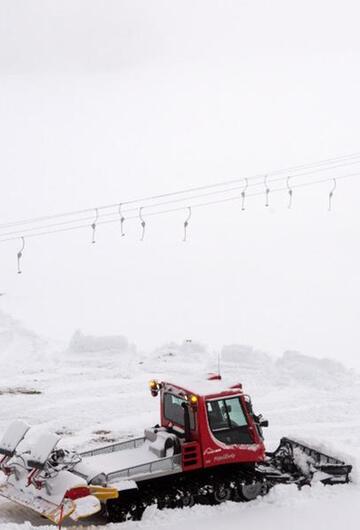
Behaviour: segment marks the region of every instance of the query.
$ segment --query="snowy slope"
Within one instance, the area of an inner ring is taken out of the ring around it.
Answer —
[[[20,322],[14,319],[9,315],[1,311],[0,312],[0,349],[2,366],[5,362],[9,367],[14,366],[14,358],[30,361],[35,359],[39,360],[45,355],[49,348],[49,342],[22,326]]]
[[[360,381],[357,374],[352,373],[339,363],[308,357],[289,351],[277,360],[249,347],[233,345],[224,347],[222,366],[224,377],[242,382],[252,396],[256,410],[261,411],[271,422],[265,437],[269,448],[273,448],[282,435],[293,435],[345,457],[355,464],[354,481],[350,486],[323,487],[318,485],[299,492],[292,486],[276,487],[267,497],[248,504],[229,503],[216,507],[196,507],[192,509],[161,512],[150,508],[140,523],[125,523],[120,528],[153,528],[157,526],[182,530],[185,522],[196,529],[239,528],[240,522],[249,529],[264,527],[271,529],[329,529],[343,527],[352,530],[358,529],[360,488],[357,469],[360,461]],[[145,426],[153,425],[158,420],[158,401],[149,395],[147,381],[154,376],[183,381],[195,373],[200,377],[216,367],[217,357],[199,344],[168,344],[147,355],[137,354],[135,348],[122,339],[99,337],[78,339],[77,345],[57,352],[45,341],[25,331],[11,319],[2,318],[2,337],[13,337],[2,342],[1,357],[3,364],[0,399],[0,434],[13,418],[21,418],[34,426],[34,437],[42,430],[51,430],[63,434],[62,444],[67,447],[90,447],[140,434]],[[0,530],[11,529],[23,530],[48,524],[36,515],[5,501],[0,501]],[[20,349],[23,356],[12,361],[8,353]],[[29,393],[19,392],[19,387],[33,391]]]

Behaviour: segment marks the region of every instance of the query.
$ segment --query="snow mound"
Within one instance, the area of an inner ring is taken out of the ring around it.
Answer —
[[[221,353],[221,358],[223,362],[231,362],[239,364],[245,367],[258,367],[267,366],[272,364],[272,360],[270,356],[258,350],[255,350],[252,346],[233,344],[223,346]]]
[[[173,359],[175,361],[179,359],[186,363],[186,361],[197,362],[202,362],[208,358],[209,356],[206,346],[196,341],[186,340],[179,344],[175,342],[167,343],[158,348],[151,354],[151,358],[166,362]]]
[[[127,353],[136,354],[136,345],[129,343],[127,338],[121,335],[101,336],[85,335],[79,330],[77,330],[72,337],[69,344],[68,351],[72,353],[100,353],[109,352],[122,354]]]
[[[296,351],[286,351],[280,359],[276,362],[276,366],[281,377],[289,384],[296,382],[306,386],[312,386],[316,385],[318,388],[329,389],[354,383],[357,377],[356,375],[339,362],[325,358],[320,359],[302,354]]]
[[[229,377],[233,377],[234,381],[239,381],[244,384],[247,390],[253,392],[255,387],[260,386],[264,388],[270,385],[276,380],[277,376],[274,359],[265,353],[261,351],[245,345],[232,344],[223,346],[221,353],[221,372]]]
[[[221,353],[221,364],[222,372],[231,374],[246,385],[250,390],[257,386],[267,387],[275,383],[280,387],[286,387],[294,385],[305,387],[315,387],[319,389],[328,390],[354,384],[359,378],[357,374],[346,368],[340,362],[325,358],[321,359],[303,354],[296,351],[285,351],[279,359],[246,345],[231,344],[223,347]]]
[[[154,375],[161,374],[171,374],[175,373],[188,374],[207,374],[207,366],[211,366],[211,361],[213,357],[208,351],[207,347],[199,342],[190,340],[186,340],[181,343],[171,342],[165,344],[157,348],[149,354],[144,364],[144,369],[150,372]]]
[[[158,348],[154,351],[154,356],[158,355],[159,357],[164,356],[190,355],[194,355],[198,358],[203,358],[207,353],[207,347],[201,343],[196,341],[190,340],[185,340],[179,344],[175,342],[170,342],[163,345]]]

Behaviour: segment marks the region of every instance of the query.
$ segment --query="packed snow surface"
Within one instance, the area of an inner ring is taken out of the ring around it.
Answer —
[[[145,428],[158,423],[159,400],[150,396],[147,383],[153,377],[181,384],[195,377],[200,379],[217,368],[217,355],[209,354],[207,348],[196,343],[168,344],[151,353],[141,354],[123,337],[90,337],[77,333],[71,344],[62,348],[38,337],[4,314],[0,314],[0,353],[2,377],[0,383],[0,435],[13,419],[21,419],[34,427],[23,444],[32,446],[43,432],[55,432],[62,437],[59,446],[84,450],[142,435]],[[281,436],[293,436],[339,457],[354,465],[351,484],[328,487],[317,484],[299,491],[293,486],[277,486],[265,497],[250,503],[241,504],[229,502],[219,506],[196,506],[191,509],[159,511],[152,507],[146,511],[142,521],[107,525],[111,529],[148,529],[158,527],[174,530],[183,530],[184,524],[191,528],[211,530],[219,528],[257,530],[261,528],[284,530],[358,529],[360,518],[360,481],[358,471],[360,460],[360,380],[358,375],[345,368],[342,364],[327,360],[321,360],[295,352],[287,352],[277,359],[246,346],[231,345],[223,347],[222,371],[226,381],[240,382],[252,397],[255,410],[264,414],[271,423],[265,435],[268,450],[275,448]],[[29,530],[37,527],[54,528],[36,514],[5,500],[0,500],[0,530]],[[93,520],[90,525],[78,524],[82,528],[103,528],[103,520]]]

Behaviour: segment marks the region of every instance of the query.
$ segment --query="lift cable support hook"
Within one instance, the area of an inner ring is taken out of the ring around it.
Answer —
[[[139,210],[139,218],[141,222],[141,226],[142,230],[141,234],[140,241],[143,241],[145,236],[145,233],[146,223],[142,215],[142,213],[143,207],[140,207]]]
[[[265,175],[264,179],[265,193],[266,197],[265,206],[268,207],[269,207],[269,198],[270,190],[267,183],[268,175]]]
[[[248,178],[245,178],[245,185],[241,193],[241,197],[242,201],[241,210],[244,211],[245,209],[245,203],[246,191],[248,187]]]
[[[17,256],[17,273],[20,274],[22,273],[21,266],[21,261],[23,254],[23,253],[25,246],[25,240],[23,236],[21,237],[22,245],[22,246],[20,250],[18,251]]]
[[[288,176],[286,182],[289,198],[288,205],[288,209],[290,209],[292,207],[293,191],[289,184],[290,180],[290,178],[292,177]]]
[[[183,242],[186,242],[187,240],[187,230],[189,223],[190,220],[192,215],[192,210],[190,206],[188,208],[188,215],[184,223],[184,233]]]
[[[98,208],[96,208],[95,211],[95,217],[94,221],[91,225],[92,231],[92,244],[95,244],[96,242],[95,236],[96,234],[96,230],[97,222],[99,217]]]
[[[125,236],[125,233],[123,227],[125,219],[122,212],[122,203],[120,203],[119,206],[120,225],[121,229],[121,236]]]
[[[337,183],[336,178],[333,178],[333,186],[329,194],[329,198],[327,199],[329,200],[328,205],[328,211],[331,211],[332,209],[332,200],[335,190],[337,186]]]

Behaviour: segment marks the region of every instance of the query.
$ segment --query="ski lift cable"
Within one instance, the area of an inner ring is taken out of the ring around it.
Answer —
[[[74,226],[45,231],[30,234],[25,237],[29,238],[38,237],[48,235],[88,228],[88,224],[80,224]],[[191,206],[192,210],[196,208],[206,207],[218,204],[237,201],[241,200],[241,196],[237,195],[236,196],[224,198],[206,202],[196,203]],[[142,213],[142,218],[171,213],[179,211],[183,211],[189,208],[189,206],[180,206],[178,207],[152,212]],[[315,185],[331,181],[334,181],[334,178],[326,178],[324,179],[320,179],[316,181],[311,181],[304,183],[295,184],[291,187],[296,188],[308,187]],[[109,224],[118,222],[118,219],[109,219],[107,220],[99,221],[97,225]],[[9,238],[0,239],[0,243],[4,243],[9,241],[18,240],[20,236],[7,237]],[[336,177],[336,181],[358,175],[359,177],[360,173],[352,174]],[[273,188],[272,193],[287,191],[287,187]],[[249,194],[248,197],[252,196],[253,197],[263,195],[263,191]],[[139,215],[133,215],[126,218],[129,220],[139,219]]]
[[[213,184],[189,188],[172,192],[135,199],[122,202],[123,205],[128,205],[149,200],[188,193],[195,191],[217,187],[224,186],[243,181],[244,177],[238,178]],[[297,177],[321,171],[325,171],[360,163],[360,152],[357,156],[358,160],[345,160],[346,164],[342,162],[338,165],[332,165],[328,167],[317,167],[324,165],[324,162],[318,162],[308,166],[309,168],[314,167],[312,170],[292,175],[292,177]],[[33,222],[60,217],[92,212],[94,209],[93,207],[80,210],[50,215],[11,223],[1,224],[0,229],[10,225],[21,224]],[[102,205],[97,207],[98,210],[113,208],[118,206],[118,202],[113,204]],[[275,175],[286,171],[290,172],[291,168],[269,172],[266,175]],[[255,180],[265,177],[262,173],[247,178],[247,180]],[[271,179],[271,183],[275,180],[282,180],[282,176],[277,179]],[[259,183],[252,184],[249,186],[259,185]],[[338,161],[334,159],[333,164]],[[138,207],[135,208],[137,211]]]
[[[27,237],[34,237],[56,233],[76,230],[87,227],[87,223],[70,227],[41,232],[36,232],[36,233],[27,235]],[[226,202],[239,200],[240,196],[231,197],[192,205],[193,208],[218,204]],[[154,212],[150,212],[141,215],[147,217],[155,215],[164,214],[178,211],[182,211],[188,207],[183,206],[178,207]],[[293,188],[307,187],[313,185],[330,181],[334,181],[334,178],[326,178],[299,184],[295,184]],[[354,173],[337,177],[338,180],[360,175],[360,173]],[[0,243],[17,239],[20,237],[18,236],[1,239],[0,237]],[[105,224],[114,223],[116,220],[112,219],[101,221],[97,224]],[[258,192],[247,195],[252,197],[262,195],[263,192]],[[271,191],[276,192],[280,192],[288,189],[286,188],[278,188]],[[139,218],[139,215],[128,216],[128,220]]]
[[[284,177],[278,177],[270,180],[265,177],[262,182],[258,182],[249,184],[247,178],[243,179],[246,183],[244,188],[244,184],[221,190],[211,191],[186,197],[178,197],[167,201],[163,201],[150,204],[146,207],[147,209],[157,208],[173,204],[184,202],[188,203],[190,200],[194,200],[220,194],[230,193],[242,189],[241,195],[242,199],[242,209],[244,209],[245,192],[248,187],[253,187],[265,185],[266,191],[266,206],[269,205],[269,197],[270,189],[267,185],[284,181]],[[21,229],[0,233],[0,239],[9,236],[17,235],[25,233],[31,233],[35,230],[47,229],[70,225],[84,221],[90,221],[93,217],[88,216],[60,221],[42,226],[37,226]],[[128,213],[138,212],[139,207],[133,207],[122,210],[122,206],[127,203],[117,204],[118,211],[102,213],[102,218],[109,217],[120,216],[121,230],[121,234],[125,235],[122,227],[125,220],[124,214],[127,214],[127,219],[129,219]],[[344,177],[353,176],[359,176],[359,172],[345,174]],[[312,174],[312,172],[304,172],[296,176],[304,176]],[[286,178],[288,193],[290,193],[288,186],[289,179],[296,178],[293,176]],[[95,220],[92,225],[92,229],[97,223]],[[328,180],[333,180],[334,177],[327,177]],[[98,208],[96,208],[98,218]],[[254,194],[245,194],[249,196]]]
[[[87,213],[92,212],[95,208],[90,208],[88,209],[75,211],[62,214],[57,214],[19,221],[0,225],[0,230],[1,230],[7,227],[16,226],[38,222],[74,215],[81,213]],[[321,171],[325,171],[360,163],[360,160],[324,168],[322,167],[293,175],[292,178],[299,177]],[[189,187],[188,191],[184,190],[176,192],[171,192],[158,197],[172,196],[184,193],[189,193],[190,189]],[[237,188],[225,188],[227,189],[209,192],[209,194],[225,193],[233,190]],[[192,188],[193,190],[200,189],[208,189],[213,187],[223,185],[219,183],[220,184],[207,185],[196,188]],[[71,223],[89,219],[89,217],[78,219],[71,219],[62,223],[64,224]],[[113,208],[119,204],[112,204],[110,205],[96,207],[97,210]],[[137,200],[128,201],[121,203],[123,205],[135,203],[146,199],[135,199]],[[184,198],[174,199],[168,203],[179,201],[191,199],[196,197],[182,197]],[[280,177],[269,180],[269,182],[274,182],[284,179]],[[255,179],[264,178],[263,174],[258,176],[250,177],[250,179]],[[235,179],[231,181],[227,183],[243,181],[246,179],[242,178],[240,179]],[[260,185],[260,182],[255,182],[249,185],[252,186],[256,186]],[[126,211],[133,211],[138,210],[138,206],[134,208]],[[154,207],[164,203],[159,203],[155,205],[150,205],[147,207]],[[103,216],[114,215],[111,213],[109,214],[102,214]],[[56,224],[47,226],[57,226]],[[149,196],[146,200],[150,200]]]
[[[271,171],[266,173],[269,177],[285,173],[289,174],[295,172],[305,169],[309,169],[309,172],[295,174],[290,176],[295,178],[307,174],[330,170],[360,163],[360,153],[353,153],[353,154],[330,158],[316,162],[294,166],[286,168]],[[244,177],[234,178],[217,183],[200,186],[194,186],[172,192],[148,196],[121,202],[122,205],[128,205],[155,200],[210,189],[228,186],[232,184],[239,183],[244,181]],[[59,218],[87,214],[94,211],[94,207],[48,215],[0,224],[0,229],[9,228],[9,227],[42,222]],[[119,206],[119,202],[112,204],[102,205],[95,207],[99,210],[111,209]],[[246,178],[249,180],[256,180],[264,178],[264,173],[262,173]],[[272,183],[275,179],[269,179]],[[280,176],[278,180],[282,180]]]

